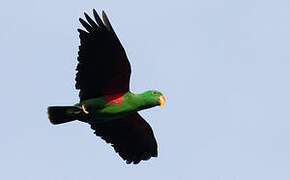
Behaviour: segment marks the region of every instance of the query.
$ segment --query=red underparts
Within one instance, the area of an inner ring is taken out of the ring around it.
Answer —
[[[105,95],[105,99],[106,99],[108,104],[116,104],[120,105],[122,103],[124,95],[123,97],[123,95],[125,94],[121,93],[119,94]]]

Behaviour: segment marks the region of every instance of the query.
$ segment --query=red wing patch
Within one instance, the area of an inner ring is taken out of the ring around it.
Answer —
[[[120,105],[121,104],[123,100],[124,94],[115,94],[111,95],[105,95],[105,99],[106,99],[108,104],[116,104]]]

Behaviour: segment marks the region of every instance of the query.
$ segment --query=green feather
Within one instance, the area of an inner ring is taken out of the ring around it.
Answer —
[[[140,94],[135,94],[131,92],[128,92],[124,94],[121,104],[113,103],[112,104],[108,103],[105,97],[95,98],[87,100],[85,100],[75,105],[80,106],[84,105],[86,110],[90,113],[88,114],[89,118],[88,122],[94,123],[107,121],[110,120],[119,118],[124,116],[130,113],[149,108],[156,106],[160,104],[158,99],[163,94],[158,91],[154,90],[150,90]]]

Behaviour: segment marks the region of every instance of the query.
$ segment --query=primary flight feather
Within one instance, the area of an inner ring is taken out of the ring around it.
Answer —
[[[95,10],[93,10],[94,20],[84,13],[86,20],[79,19],[85,30],[78,29],[80,40],[76,78],[76,89],[80,90],[79,94],[80,102],[73,106],[52,106],[48,107],[48,112],[49,118],[52,124],[60,124],[76,120],[89,123],[97,136],[99,136],[114,147],[115,151],[128,163],[132,163],[136,164],[143,160],[147,160],[153,157],[157,157],[157,143],[150,125],[138,114],[138,111],[159,105],[161,106],[165,103],[165,99],[161,92],[154,90],[150,90],[140,94],[135,94],[130,91],[129,86],[131,67],[123,47],[112,27],[104,11],[102,13],[103,21],[99,16]]]

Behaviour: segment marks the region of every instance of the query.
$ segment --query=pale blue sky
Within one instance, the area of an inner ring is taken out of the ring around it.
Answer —
[[[0,148],[0,179],[47,180],[144,179],[188,180],[192,179],[205,180],[290,180],[290,87],[289,83],[290,71],[290,1],[249,0],[237,1],[224,0],[138,1],[99,1],[95,0],[67,1],[12,0],[0,3],[0,40],[1,58],[0,63],[1,105]],[[85,11],[91,14],[94,7],[97,11],[105,10],[129,57],[132,67],[131,88],[133,92],[141,92],[150,89],[157,89],[163,92],[167,100],[165,106],[146,110],[141,113],[152,126],[159,145],[159,156],[136,166],[125,164],[109,145],[94,135],[88,125],[78,122],[74,122],[58,126],[50,125],[45,109],[50,105],[69,105],[78,102],[78,92],[74,88],[75,65],[79,42],[77,30],[80,26],[78,19]]]

